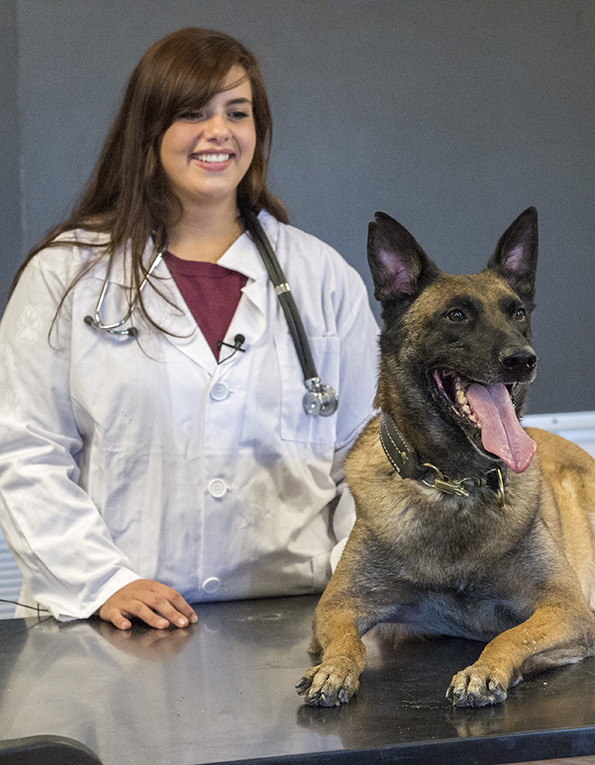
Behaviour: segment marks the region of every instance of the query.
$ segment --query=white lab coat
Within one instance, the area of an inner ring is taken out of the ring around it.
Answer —
[[[136,310],[130,322],[139,329],[138,340],[110,336],[87,325],[83,317],[93,313],[108,265],[103,260],[71,290],[52,328],[52,320],[67,285],[92,252],[87,243],[100,235],[76,231],[80,246],[66,245],[41,251],[25,269],[0,325],[0,516],[4,533],[24,576],[24,597],[47,608],[59,620],[89,617],[117,590],[139,577],[158,580],[178,590],[190,602],[320,592],[330,576],[332,551],[337,556],[353,522],[353,502],[342,482],[342,458],[371,413],[377,374],[377,331],[362,279],[330,246],[262,212],[260,218],[293,291],[321,379],[338,391],[340,403],[335,416],[311,418],[302,411],[303,377],[281,308],[256,249],[244,233],[217,262],[249,277],[225,340],[230,343],[238,332],[245,336],[244,349],[219,366],[162,261],[152,281],[175,304],[170,306],[148,283],[142,294],[151,317],[170,334],[155,331]],[[103,322],[118,321],[127,311],[124,262],[115,260],[102,313]],[[154,254],[149,244],[145,256],[149,264]],[[220,360],[231,352],[223,347]]]

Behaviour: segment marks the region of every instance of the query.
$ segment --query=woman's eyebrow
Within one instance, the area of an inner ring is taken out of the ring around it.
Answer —
[[[247,103],[248,104],[252,104],[252,103],[251,99],[243,97],[238,98],[232,99],[227,102],[226,101],[227,105],[243,104]]]

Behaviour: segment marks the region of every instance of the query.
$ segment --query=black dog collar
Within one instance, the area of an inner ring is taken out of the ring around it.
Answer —
[[[403,435],[390,415],[383,411],[380,414],[379,438],[386,456],[390,463],[402,478],[409,478],[423,482],[427,486],[447,494],[468,497],[469,493],[468,487],[488,487],[497,495],[501,506],[505,504],[505,487],[508,482],[508,469],[504,467],[504,475],[500,468],[495,468],[489,471],[481,478],[465,478],[458,480],[452,480],[431,463],[427,462],[421,463],[416,452]]]

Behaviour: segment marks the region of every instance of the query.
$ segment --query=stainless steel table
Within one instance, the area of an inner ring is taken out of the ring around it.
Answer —
[[[204,763],[354,763],[364,765],[379,763],[479,763],[483,764],[595,754],[595,659],[535,676],[513,689],[504,705],[480,710],[453,709],[443,697],[451,675],[477,658],[482,644],[453,638],[412,643],[386,655],[368,638],[368,661],[358,696],[345,707],[329,709],[304,707],[293,686],[310,663],[307,652],[311,617],[317,598],[300,597],[198,605],[199,623],[186,630],[156,631],[136,625],[126,634],[96,620],[60,625],[51,618],[0,621],[0,738],[53,734],[75,738],[97,753],[105,765],[196,765]]]

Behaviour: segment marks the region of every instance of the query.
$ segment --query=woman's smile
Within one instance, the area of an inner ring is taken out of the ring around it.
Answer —
[[[201,166],[204,166],[203,169],[209,172],[219,172],[228,168],[231,164],[232,159],[236,156],[232,153],[212,152],[204,152],[194,153],[190,155],[191,159]]]

